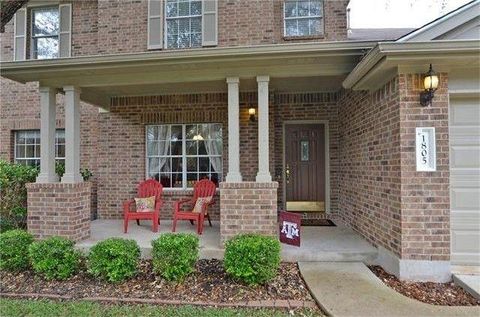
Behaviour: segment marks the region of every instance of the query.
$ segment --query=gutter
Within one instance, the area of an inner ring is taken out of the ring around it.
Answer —
[[[180,50],[158,51],[153,51],[137,53],[127,53],[107,55],[100,55],[40,60],[33,60],[0,62],[0,74],[3,75],[20,71],[33,71],[37,70],[42,71],[46,69],[52,70],[54,68],[60,69],[64,67],[75,67],[90,66],[94,68],[100,66],[106,66],[114,64],[124,64],[140,62],[146,63],[151,62],[163,62],[171,64],[186,62],[202,61],[210,61],[230,59],[236,59],[240,57],[251,58],[265,58],[285,55],[287,56],[322,55],[330,55],[332,56],[351,52],[357,55],[359,51],[368,50],[375,46],[376,42],[366,41],[345,41],[342,42],[302,43],[249,46],[204,48]]]

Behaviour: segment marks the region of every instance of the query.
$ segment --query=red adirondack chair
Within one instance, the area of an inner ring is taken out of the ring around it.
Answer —
[[[155,196],[155,208],[153,212],[143,212],[131,211],[131,206],[136,204],[134,199],[123,202],[124,216],[124,233],[127,233],[128,225],[129,220],[137,220],[137,224],[139,225],[139,220],[153,220],[152,228],[153,232],[158,232],[158,227],[160,223],[160,209],[163,203],[161,198],[163,187],[160,183],[153,179],[149,179],[140,183],[137,190],[137,198],[145,198]]]
[[[193,220],[197,222],[197,232],[201,235],[203,231],[204,221],[205,217],[207,218],[210,226],[212,226],[209,214],[208,213],[208,206],[214,204],[213,196],[215,195],[216,185],[211,181],[207,179],[203,179],[195,183],[194,188],[193,199],[186,199],[175,202],[174,206],[173,225],[172,231],[175,232],[177,220],[190,220],[193,224]],[[182,211],[181,209],[182,205],[187,203],[192,206],[192,210],[198,198],[201,197],[212,197],[211,202],[202,206],[202,211],[199,213],[191,211]]]

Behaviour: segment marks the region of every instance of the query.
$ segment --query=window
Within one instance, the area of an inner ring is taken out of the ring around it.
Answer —
[[[23,131],[15,131],[15,162],[19,164],[34,166],[40,166],[40,130],[25,130]],[[55,140],[55,155],[57,161],[63,161],[65,157],[65,134],[64,130],[57,130]]]
[[[179,48],[200,47],[202,44],[202,0],[166,0],[166,33],[166,48]]]
[[[223,149],[222,132],[222,128],[221,124],[214,123],[212,124],[193,124],[163,125],[147,126],[146,131],[146,153],[147,177],[156,179],[161,182],[164,187],[169,188],[191,188],[195,182],[201,179],[208,178],[218,185],[222,178],[222,155]]]
[[[59,36],[60,20],[58,7],[44,7],[42,8],[35,8],[31,10],[31,19],[32,23],[31,32],[31,58],[36,59],[44,59],[59,58]]]
[[[323,0],[287,0],[284,4],[284,24],[285,36],[314,36],[323,34]]]

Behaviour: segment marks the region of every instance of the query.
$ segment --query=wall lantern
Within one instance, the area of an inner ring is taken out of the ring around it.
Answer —
[[[256,118],[255,116],[256,112],[255,108],[252,107],[248,109],[249,116],[250,122],[255,122]]]
[[[430,64],[430,66],[429,70],[424,76],[424,87],[425,91],[420,94],[420,104],[423,106],[428,106],[432,104],[432,100],[434,97],[434,93],[437,89],[438,88],[439,80],[437,74],[433,71],[432,64]]]

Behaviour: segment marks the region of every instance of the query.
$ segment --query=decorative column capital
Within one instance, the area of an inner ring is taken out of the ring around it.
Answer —
[[[227,84],[238,84],[239,82],[239,77],[227,77],[226,80]]]
[[[81,93],[81,88],[76,86],[64,86],[63,88],[64,92],[68,92]]]
[[[258,83],[263,82],[268,82],[270,81],[270,77],[268,76],[257,76],[257,78],[256,78]]]

